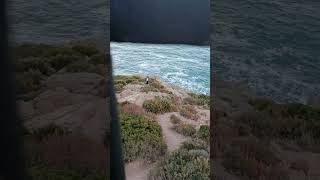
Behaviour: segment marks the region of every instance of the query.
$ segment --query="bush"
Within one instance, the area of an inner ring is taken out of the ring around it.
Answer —
[[[197,133],[198,137],[207,141],[209,141],[210,137],[210,127],[207,125],[201,125]]]
[[[148,179],[151,180],[159,180],[166,179],[168,180],[185,179],[209,180],[210,173],[209,158],[205,158],[198,150],[197,153],[193,150],[188,151],[184,149],[180,149],[168,155],[162,160],[160,162],[150,173]]]
[[[76,55],[64,55],[58,54],[58,55],[50,57],[50,63],[53,68],[57,71],[61,69],[67,65],[73,62],[75,62],[81,59],[83,59],[83,57]]]
[[[200,94],[190,93],[189,94],[190,97],[185,98],[184,101],[185,104],[194,105],[209,107],[210,105],[210,96],[204,94]]]
[[[181,123],[181,119],[179,119],[176,115],[172,114],[170,117],[170,119],[171,123],[176,124],[177,124]]]
[[[275,166],[279,161],[277,158],[269,148],[269,144],[265,143],[259,142],[259,140],[253,137],[243,137],[234,140],[227,148],[224,154],[224,159],[223,164],[227,171],[237,175],[251,178],[256,179],[265,175],[266,171],[266,167]]]
[[[66,67],[66,71],[69,72],[75,73],[80,72],[95,72],[95,66],[91,64],[90,64],[86,61],[77,61],[79,62],[75,62],[67,65]]]
[[[117,92],[121,92],[126,85],[131,84],[138,83],[144,81],[138,76],[132,76],[116,75],[118,76],[114,76],[114,83],[116,91]]]
[[[48,61],[45,60],[41,58],[37,57],[28,57],[30,58],[19,59],[15,61],[15,67],[17,72],[25,72],[31,70],[37,70],[41,72],[41,73],[45,75],[49,75],[53,73],[53,70],[48,62]]]
[[[72,51],[73,50],[80,53],[81,54],[88,56],[92,56],[99,53],[98,49],[94,48],[96,47],[90,46],[76,45],[72,47]]]
[[[60,136],[52,130],[56,128],[49,128],[51,132],[48,134],[52,134],[44,141],[37,141],[35,136],[29,133],[29,134],[24,136],[24,150],[26,161],[26,167],[31,179],[39,180],[48,179],[71,180],[81,179],[96,180],[105,179],[105,165],[100,162],[102,158],[106,158],[106,151],[102,151],[103,145],[91,147],[96,143],[89,144],[90,140],[84,139],[78,136],[68,136],[66,135]],[[79,145],[85,148],[81,150],[90,153],[89,149],[94,149],[95,157],[93,158],[83,156],[79,157]]]
[[[180,115],[186,118],[194,120],[197,120],[199,117],[196,110],[193,106],[187,105],[188,106],[183,106],[180,110]]]
[[[50,124],[44,127],[32,130],[30,132],[31,135],[36,138],[36,140],[40,141],[44,140],[50,136],[53,135],[57,136],[61,136],[69,133],[69,131],[67,129],[57,126],[53,124]]]
[[[193,150],[207,150],[207,152],[209,148],[208,143],[207,143],[204,141],[200,139],[193,139],[191,140],[190,140],[183,142],[180,148],[180,149]]]
[[[273,117],[286,118],[295,118],[308,120],[312,121],[313,120],[319,120],[320,118],[320,110],[315,109],[312,107],[307,105],[295,103],[283,104],[279,104],[275,103],[271,100],[263,98],[257,98],[249,100],[249,104],[250,104],[259,111],[265,112],[273,116]]]
[[[183,134],[185,136],[193,136],[196,132],[196,130],[194,126],[189,124],[181,123],[177,123],[179,124],[175,124],[173,127],[174,130],[180,134]]]
[[[13,49],[14,58],[18,59],[30,57],[49,57],[59,55],[57,54],[64,55],[75,55],[75,54],[79,55],[81,54],[73,50],[69,47],[59,47],[51,45],[39,44],[32,44],[27,43],[19,45]]]
[[[255,112],[244,113],[237,118],[236,121],[241,123],[249,129],[250,129],[251,133],[260,138],[268,138],[284,140],[293,140],[297,142],[305,147],[318,146],[320,145],[320,133],[318,130],[320,127],[320,120],[316,110],[304,105],[291,104],[281,105],[272,105],[265,103],[259,102],[259,110]]]
[[[100,64],[101,64],[105,65],[107,62],[107,55],[103,54],[95,54],[97,55],[92,55],[94,56],[90,57],[89,62],[95,65]]]
[[[156,122],[146,118],[142,116],[131,115],[124,113],[120,113],[123,148],[124,154],[124,160],[128,162],[138,159],[144,159],[150,161],[154,161],[166,152],[167,147],[163,139],[161,127]]]
[[[40,84],[43,77],[42,76],[41,72],[38,70],[28,70],[30,71],[19,73],[18,72],[16,76],[17,90],[19,94],[26,93],[37,90],[40,88]]]
[[[144,116],[146,115],[146,111],[141,107],[137,105],[132,103],[127,102],[122,104],[121,103],[120,108],[121,112],[132,115]]]
[[[172,101],[168,98],[162,97],[158,97],[158,96],[151,100],[148,100],[144,101],[143,106],[143,108],[145,108],[147,112],[151,112],[156,114],[170,112],[175,110],[176,108]]]

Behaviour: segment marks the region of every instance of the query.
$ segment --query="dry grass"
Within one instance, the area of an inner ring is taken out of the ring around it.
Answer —
[[[177,133],[182,134],[185,136],[191,136],[195,135],[196,131],[195,127],[193,125],[184,123],[185,122],[181,122],[176,124],[173,126],[173,128]]]
[[[171,123],[176,124],[181,123],[181,119],[180,119],[175,115],[173,113],[170,117],[170,119]]]
[[[186,118],[193,120],[198,120],[199,118],[199,114],[198,116],[197,111],[193,106],[189,105],[184,105],[186,106],[182,106],[182,108],[180,110],[180,115]]]

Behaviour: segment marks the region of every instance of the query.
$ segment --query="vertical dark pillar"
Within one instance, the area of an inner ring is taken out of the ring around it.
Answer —
[[[0,26],[0,52],[0,84],[1,82],[0,89],[1,89],[0,94],[0,179],[9,180],[21,180],[25,179],[24,166],[22,152],[22,146],[20,137],[21,125],[17,113],[15,101],[14,80],[13,72],[13,68],[9,60],[8,35],[8,26],[6,6],[7,2],[4,0],[0,0],[0,6],[1,10],[0,21],[1,25]]]

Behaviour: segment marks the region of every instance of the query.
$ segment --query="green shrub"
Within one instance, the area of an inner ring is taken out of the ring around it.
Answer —
[[[103,54],[95,54],[97,55],[92,55],[94,56],[90,57],[89,62],[95,65],[100,64],[101,64],[105,65],[107,62],[107,55]]]
[[[160,162],[150,173],[148,179],[151,180],[160,180],[165,179],[169,180],[184,179],[208,180],[209,180],[210,173],[209,158],[205,158],[201,153],[197,153],[193,150],[188,151],[184,149],[179,149],[179,150],[171,153],[164,158]]]
[[[73,50],[87,56],[92,56],[99,53],[98,49],[92,46],[91,46],[76,45],[72,47],[72,51]]]
[[[143,108],[145,108],[147,112],[151,112],[156,114],[170,112],[175,110],[176,108],[172,101],[168,98],[162,97],[158,97],[158,96],[151,100],[148,100],[144,101],[143,106]]]
[[[156,79],[152,78],[149,78],[149,83],[145,85],[142,89],[143,92],[161,92],[171,94],[171,92],[166,89],[165,86],[162,85],[161,82]]]
[[[207,150],[207,152],[209,148],[208,144],[209,145],[208,143],[200,139],[195,138],[195,139],[190,140],[183,142],[180,148],[180,149],[193,150]]]
[[[38,90],[40,87],[41,80],[43,79],[41,72],[38,70],[28,70],[30,71],[19,73],[17,73],[16,76],[17,90],[18,94],[31,92],[32,91]]]
[[[196,130],[194,126],[189,124],[183,123],[177,123],[179,124],[175,124],[173,127],[174,130],[180,134],[182,134],[186,136],[193,136],[196,132]]]
[[[250,100],[249,103],[250,104],[259,111],[265,112],[273,116],[273,117],[290,118],[296,118],[308,120],[320,120],[320,110],[315,109],[310,106],[302,104],[295,103],[283,104],[278,104],[274,102],[271,100],[263,98],[256,98]]]
[[[185,106],[183,106],[180,110],[180,115],[186,118],[194,120],[197,120],[199,117],[196,110],[193,106],[187,105]]]
[[[81,54],[73,50],[69,47],[60,47],[51,45],[41,44],[34,44],[24,43],[26,44],[22,44],[15,47],[13,49],[14,58],[18,59],[30,57],[49,57],[59,55],[73,55],[77,54],[79,55]]]
[[[177,124],[181,123],[181,119],[179,119],[176,115],[172,114],[170,117],[170,119],[171,123],[176,124]]]
[[[114,83],[116,91],[117,92],[121,92],[126,85],[130,84],[134,84],[139,83],[143,81],[139,76],[130,76],[120,75],[116,75],[118,76],[114,76]]]
[[[41,44],[23,44],[18,46],[13,49],[13,53],[15,58],[19,58],[34,57],[42,57],[46,56],[46,55],[48,51],[52,51],[54,48],[53,46]]]
[[[61,136],[69,133],[69,131],[67,129],[57,126],[53,124],[48,124],[50,125],[40,128],[31,130],[30,133],[33,137],[34,137],[39,141],[45,140],[47,138],[52,135],[59,136]]]
[[[163,139],[161,127],[156,122],[146,118],[143,116],[130,115],[125,113],[120,113],[123,148],[124,154],[124,160],[128,162],[138,159],[144,159],[150,161],[154,161],[166,152],[167,147]]]
[[[95,72],[95,66],[91,64],[90,64],[86,61],[77,61],[79,62],[75,62],[67,65],[66,67],[66,71],[69,72],[75,73],[80,72]]]
[[[197,133],[198,137],[207,141],[209,141],[210,137],[210,127],[207,125],[201,125]]]
[[[279,161],[278,159],[269,148],[269,144],[261,142],[257,139],[253,137],[244,137],[233,140],[232,142],[227,148],[224,154],[224,159],[223,164],[227,171],[237,175],[257,179],[265,175],[266,167],[271,166],[275,166]]]
[[[189,93],[189,96],[191,96],[184,99],[184,104],[195,105],[203,106],[208,107],[210,106],[210,96],[203,94],[201,94]]]
[[[76,55],[64,55],[58,54],[58,55],[50,57],[50,63],[53,68],[58,71],[59,70],[66,66],[67,65],[73,62],[79,61],[79,60],[83,59],[83,57]]]
[[[53,71],[49,63],[45,60],[41,58],[37,57],[28,57],[30,58],[19,59],[15,61],[15,67],[17,72],[25,72],[31,70],[37,70],[41,72],[41,73],[45,75],[49,75],[53,73]]]
[[[304,146],[306,149],[307,145],[309,146],[315,146],[315,147],[320,145],[320,133],[318,129],[320,128],[320,119],[318,118],[317,111],[307,106],[303,105],[292,104],[274,105],[265,105],[266,103],[260,103],[264,105],[259,105],[259,111],[255,112],[243,113],[236,121],[246,126],[248,130],[250,129],[251,133],[260,138],[268,138],[284,140],[293,140]],[[260,108],[262,107],[269,107],[266,109]]]

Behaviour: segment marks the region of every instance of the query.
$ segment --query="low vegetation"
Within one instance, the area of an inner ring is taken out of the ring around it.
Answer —
[[[182,108],[180,110],[180,115],[188,119],[194,120],[198,120],[199,118],[199,114],[198,116],[197,111],[194,106],[188,105],[184,105],[186,106],[182,106]]]
[[[209,108],[210,104],[210,96],[203,94],[201,94],[189,93],[189,97],[185,98],[184,100],[184,104],[195,105],[199,106],[203,106]]]
[[[210,138],[210,127],[207,125],[201,125],[197,133],[197,137],[199,137],[201,139],[206,140],[204,141],[209,142]]]
[[[106,153],[104,147],[95,148],[97,156],[100,156],[98,160],[91,160],[84,156],[79,157],[77,146],[85,147],[84,144],[89,147],[90,143],[94,144],[91,140],[84,141],[78,136],[72,136],[70,130],[51,124],[44,127],[30,130],[24,129],[23,135],[24,139],[24,150],[26,161],[26,168],[31,179],[38,180],[46,179],[73,180],[79,179],[96,180],[100,180],[105,179],[105,164],[100,163],[100,160],[106,157]],[[26,100],[32,99],[43,90],[44,85],[43,81],[53,74],[64,69],[68,72],[88,72],[89,67],[97,73],[95,65],[102,63],[101,56],[102,56],[96,48],[88,46],[59,46],[40,44],[27,44],[22,44],[12,48],[12,51],[16,75],[17,97]],[[80,166],[81,163],[88,163],[86,167]],[[87,63],[78,63],[85,61]],[[103,91],[101,95],[105,94]]]
[[[144,92],[159,92],[171,94],[171,92],[166,89],[165,86],[162,85],[161,82],[160,83],[157,79],[153,78],[149,78],[149,82],[148,85],[144,86],[142,90]]]
[[[89,62],[95,65],[100,64],[101,64],[105,65],[107,62],[107,57],[106,59],[107,55],[105,54],[97,54],[92,56],[91,56],[89,60]]]
[[[173,126],[173,128],[176,132],[185,136],[191,136],[195,135],[196,131],[195,127],[193,125],[184,123],[185,122],[181,122],[176,124]]]
[[[30,177],[31,178],[36,180],[49,179],[74,180],[78,179],[99,180],[105,179],[105,168],[99,166],[96,162],[92,163],[84,168],[78,163],[83,160],[87,161],[87,159],[77,156],[78,149],[73,148],[79,141],[82,145],[90,146],[87,141],[83,142],[78,136],[71,136],[69,131],[63,128],[53,125],[49,125],[45,127],[32,130],[25,130],[24,137],[24,152],[26,159],[26,163],[27,171]],[[105,153],[102,153],[97,150],[97,154],[105,157]]]
[[[232,142],[225,151],[223,164],[226,170],[236,175],[244,178],[253,179],[258,179],[267,176],[269,168],[277,165],[279,161],[277,158],[269,148],[269,144],[262,142],[254,137],[243,137],[233,140]]]
[[[129,162],[138,159],[143,159],[149,161],[155,161],[159,157],[165,154],[167,147],[163,139],[161,127],[154,121],[143,116],[135,115],[131,115],[124,112],[120,113],[121,125],[121,130],[123,146],[124,158],[126,162]]]
[[[158,96],[151,100],[146,100],[143,104],[143,108],[146,109],[147,112],[149,112],[153,113],[158,114],[175,111],[176,110],[176,106],[175,105],[170,98],[166,97],[160,97]]]
[[[232,115],[221,113],[216,120],[216,123],[212,132],[211,137],[215,139],[212,151],[215,157],[223,159],[223,165],[227,171],[245,180],[252,179],[282,179],[286,180],[289,179],[289,171],[281,166],[282,160],[277,157],[269,142],[275,142],[279,144],[284,148],[295,148],[294,150],[310,151],[315,152],[320,152],[320,135],[318,130],[320,126],[320,117],[319,110],[313,108],[306,105],[290,103],[286,104],[280,104],[266,98],[255,98],[248,101],[253,108],[253,110]],[[301,161],[290,164],[290,168],[304,173],[307,178],[308,174],[308,163]],[[200,138],[200,128],[196,136]]]
[[[128,76],[122,75],[118,75],[113,77],[114,79],[114,84],[116,91],[117,92],[121,92],[126,85],[131,84],[138,84],[145,81],[140,77],[138,76]]]
[[[66,71],[69,72],[75,73],[82,72],[89,72],[94,73],[96,70],[96,66],[92,65],[94,64],[89,64],[88,61],[84,60],[80,60],[82,61],[79,61],[66,65]]]
[[[176,116],[177,115],[172,114],[170,117],[170,120],[172,124],[177,124],[181,123],[181,119]]]
[[[106,61],[106,56],[102,54],[95,48],[91,46],[58,46],[39,44],[22,44],[17,46],[12,49],[13,53],[16,74],[17,89],[19,94],[23,94],[38,90],[41,84],[40,80],[44,80],[49,76],[66,67],[67,72],[90,72],[99,74],[103,74],[100,69],[102,69],[95,66],[98,64],[105,64],[102,62]]]
[[[153,119],[154,119],[154,114],[146,112],[146,110],[142,107],[132,103],[126,102],[122,102],[124,103],[120,103],[119,106],[121,113],[126,113],[132,115],[142,116],[147,117]]]
[[[25,72],[20,72],[16,74],[17,93],[26,93],[39,90],[41,86],[41,81],[44,78],[40,71],[36,70],[29,70]]]
[[[60,136],[65,135],[71,132],[68,129],[57,126],[53,124],[50,124],[44,127],[40,128],[39,128],[32,130],[30,130],[26,133],[28,134],[30,134],[34,137],[39,141],[40,141],[44,140],[50,136]]]
[[[207,146],[203,142],[201,146],[200,143],[196,141],[191,141],[186,143],[176,151],[166,155],[149,174],[149,180],[158,180],[165,179],[169,180],[182,179],[188,179],[207,180],[211,179],[210,178],[209,153],[207,150]]]
[[[266,99],[258,98],[259,99],[254,99],[249,102],[256,110],[256,112],[246,113],[239,117],[238,121],[246,125],[251,131],[251,133],[258,137],[262,138],[266,138],[278,140],[286,140],[295,141],[303,147],[313,151],[320,151],[320,134],[319,130],[320,126],[320,111],[306,105],[300,104],[277,104],[270,100]]]

